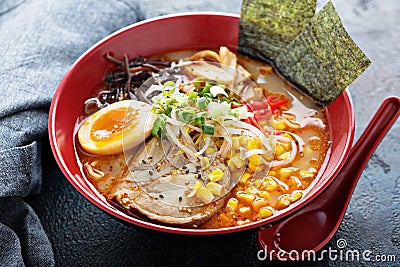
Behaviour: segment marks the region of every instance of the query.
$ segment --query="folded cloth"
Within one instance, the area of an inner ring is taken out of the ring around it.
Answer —
[[[144,18],[135,1],[118,1],[114,0],[102,1],[93,0],[83,1],[74,0],[70,1],[35,0],[30,1],[16,0],[0,1],[0,34],[1,38],[0,55],[0,266],[53,266],[55,263],[51,245],[36,214],[21,198],[39,192],[41,184],[40,142],[36,141],[46,136],[47,128],[48,111],[52,97],[59,81],[76,58],[97,41],[114,31]]]
[[[61,1],[45,0],[1,0],[0,5],[0,159],[0,266],[53,266],[55,263],[51,245],[35,212],[23,201],[22,197],[39,193],[41,184],[41,176],[40,139],[46,136],[48,112],[52,97],[59,82],[71,64],[86,50],[95,43],[116,30],[148,17],[186,11],[224,11],[238,13],[240,0],[223,0],[218,1],[208,0],[177,1],[149,0],[134,1],[122,0],[109,0],[105,1],[91,0],[82,1],[78,0]]]

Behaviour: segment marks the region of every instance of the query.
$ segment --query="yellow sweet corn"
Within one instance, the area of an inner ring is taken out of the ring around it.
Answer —
[[[287,160],[290,155],[290,152],[285,152],[281,154],[277,157],[279,160]]]
[[[263,207],[267,206],[267,203],[265,199],[259,198],[257,199],[255,199],[252,204],[252,209],[256,212],[257,212]]]
[[[298,201],[301,197],[302,199],[303,193],[300,191],[296,191],[294,192],[293,192],[290,198],[289,198],[291,202],[292,203]]]
[[[247,146],[249,150],[256,149],[261,149],[263,145],[261,139],[257,138],[251,138],[248,143]]]
[[[230,159],[230,164],[234,163],[233,164],[237,169],[241,168],[245,165],[245,161],[242,159],[240,157],[238,153],[234,154]]]
[[[250,194],[242,193],[240,193],[236,195],[236,199],[237,198],[239,202],[249,205],[251,205],[253,201],[255,198],[255,196]]]
[[[216,152],[216,149],[213,147],[208,147],[205,152],[206,154],[210,154]]]
[[[210,163],[209,159],[206,157],[202,157],[201,160],[201,165],[202,169],[205,169],[209,167]]]
[[[245,185],[250,178],[251,178],[251,174],[246,172],[242,175],[242,176],[239,182],[239,184]]]
[[[249,162],[252,164],[256,166],[259,165],[259,164],[261,160],[261,156],[256,154],[257,155],[253,155],[249,157]]]
[[[300,172],[299,172],[302,178],[313,178],[314,176],[314,172],[306,170],[300,170]]]
[[[280,210],[285,208],[289,206],[290,204],[291,203],[288,195],[284,195],[280,197],[279,197],[277,202],[276,203],[274,207],[275,209]]]
[[[223,171],[219,169],[215,169],[215,170],[211,172],[208,176],[208,178],[209,178],[211,182],[216,182],[222,180],[223,176],[224,176],[224,172]]]
[[[254,172],[255,170],[256,172],[257,166],[258,165],[254,165],[252,162],[248,162],[248,169],[249,169]]]
[[[263,198],[267,201],[269,202],[271,199],[271,194],[267,191],[260,191],[258,194],[259,197]]]
[[[285,125],[284,122],[279,120],[280,121],[276,120],[274,121],[275,129],[278,130],[283,130],[285,129]]]
[[[262,218],[266,218],[272,216],[273,214],[272,210],[266,207],[262,207],[259,211],[260,217]]]
[[[239,214],[241,214],[241,215],[246,217],[250,215],[251,215],[251,208],[249,207],[243,207],[239,208]]]
[[[289,167],[285,168],[281,168],[279,171],[279,175],[281,180],[282,180],[292,175],[294,175],[294,174],[296,170],[296,169],[292,167]]]
[[[256,187],[252,186],[248,186],[250,187],[247,187],[245,191],[250,194],[254,194],[253,195],[257,193],[257,191],[258,191]]]
[[[238,200],[235,198],[230,198],[227,203],[227,207],[228,207],[230,211],[235,211],[237,207],[238,203]]]
[[[268,176],[264,179],[264,180],[260,188],[262,190],[266,190],[270,192],[276,190],[278,188],[278,184],[272,177]]]
[[[219,196],[221,193],[223,186],[217,183],[213,182],[209,182],[208,184],[207,182],[206,188],[214,195]]]
[[[196,193],[196,197],[197,197],[204,203],[210,203],[214,198],[213,194],[206,188],[204,187],[200,187],[202,188],[197,189]]]
[[[276,143],[275,148],[275,154],[276,156],[280,156],[282,154],[286,152],[282,145],[280,143]]]
[[[234,136],[231,138],[232,142],[232,149],[239,149],[240,147],[239,136]]]

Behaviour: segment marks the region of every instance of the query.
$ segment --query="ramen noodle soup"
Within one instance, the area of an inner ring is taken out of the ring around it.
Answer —
[[[76,155],[84,176],[107,201],[130,215],[164,224],[182,227],[213,228],[231,227],[246,224],[276,215],[303,197],[316,181],[329,147],[329,131],[324,109],[318,107],[307,97],[301,94],[279,76],[269,65],[232,52],[224,46],[217,50],[187,51],[174,52],[147,58],[139,57],[129,60],[126,55],[123,61],[107,55],[117,66],[113,71],[106,74],[104,84],[93,97],[87,100],[76,126]]]

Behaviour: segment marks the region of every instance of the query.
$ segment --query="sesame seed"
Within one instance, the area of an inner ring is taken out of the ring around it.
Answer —
[[[182,197],[180,195],[179,200],[180,201],[182,201]]]
[[[142,160],[143,165],[144,164],[148,164],[147,163],[145,160]]]
[[[201,179],[202,175],[201,174],[197,174],[197,178],[200,179]]]
[[[198,165],[194,167],[197,169],[201,169],[201,166]]]
[[[187,169],[187,166],[183,166],[182,169]]]
[[[164,197],[161,193],[159,196],[162,200]]]
[[[191,171],[188,169],[186,169],[185,172],[187,174]]]
[[[153,175],[153,173],[150,169],[149,171],[149,174],[152,175]]]

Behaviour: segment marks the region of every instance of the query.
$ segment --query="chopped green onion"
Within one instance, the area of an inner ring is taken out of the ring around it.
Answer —
[[[166,121],[168,117],[164,114],[160,114],[156,120],[155,121],[152,128],[152,135],[157,138],[161,138],[165,135]]]
[[[172,112],[172,108],[168,106],[168,108],[167,106],[164,113],[166,114],[164,115],[170,116],[171,112]]]
[[[231,115],[238,118],[239,116],[239,110],[235,109],[231,109],[229,112],[229,115]]]
[[[193,110],[185,110],[178,113],[178,118],[182,121],[188,123],[194,120],[196,116],[196,112]]]
[[[214,125],[205,123],[202,127],[203,133],[203,134],[214,135]]]
[[[164,83],[163,86],[164,88],[169,87],[175,87],[175,83],[172,81],[168,81]]]
[[[207,112],[199,112],[201,113],[197,113],[195,118],[195,122],[198,126],[202,127],[205,124],[206,118],[208,114]]]
[[[201,97],[197,99],[197,105],[200,110],[202,110],[206,109],[208,105],[208,101],[206,97]]]

